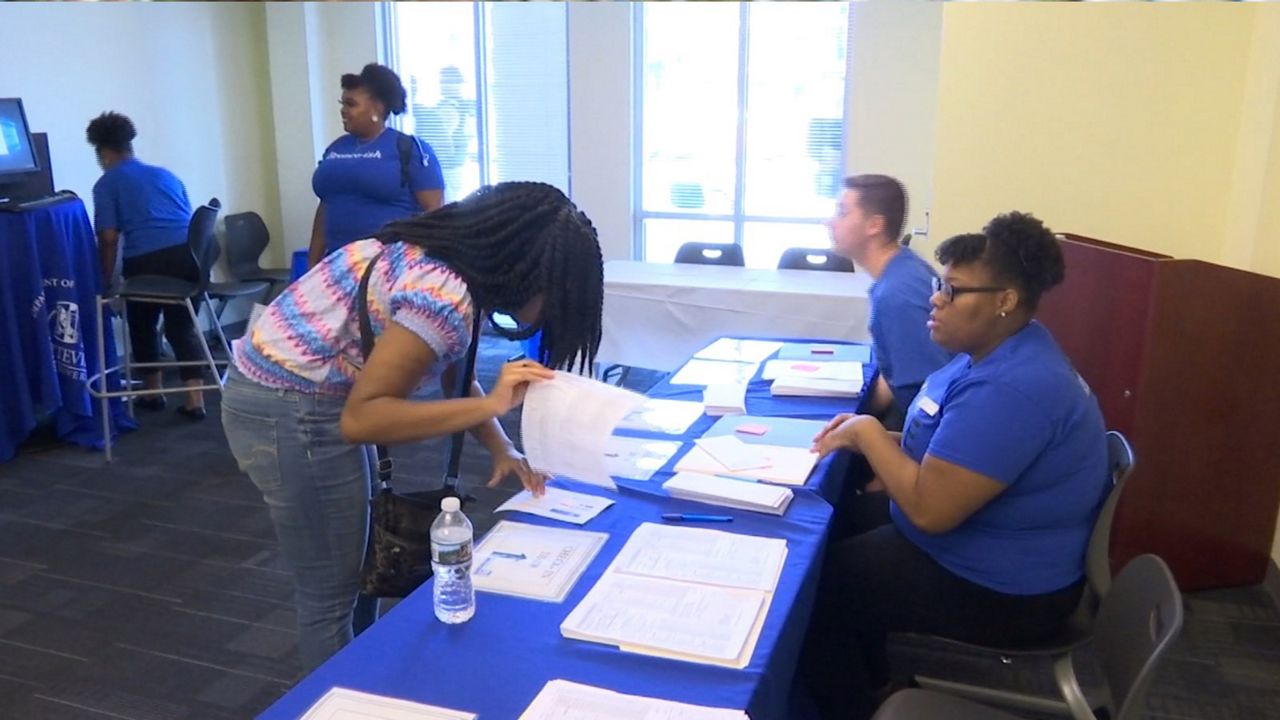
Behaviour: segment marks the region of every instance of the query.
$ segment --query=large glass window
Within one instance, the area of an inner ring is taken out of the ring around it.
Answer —
[[[740,243],[750,267],[773,267],[786,247],[828,247],[823,220],[831,214],[841,179],[848,15],[846,3],[637,3],[637,81],[638,135],[636,228],[644,260],[669,262],[680,244],[689,241]]]

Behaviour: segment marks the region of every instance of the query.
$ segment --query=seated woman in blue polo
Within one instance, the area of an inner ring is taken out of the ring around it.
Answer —
[[[1056,633],[1075,608],[1083,588],[1085,553],[1092,527],[1111,484],[1107,469],[1105,426],[1095,398],[1048,331],[1033,318],[1041,296],[1064,279],[1063,255],[1054,234],[1032,215],[1015,212],[996,217],[979,233],[952,236],[936,249],[944,274],[934,281],[929,327],[932,340],[957,356],[930,376],[909,406],[902,434],[890,433],[872,416],[837,416],[815,440],[815,449],[824,454],[843,448],[864,455],[891,500],[882,524],[830,547],[801,671],[824,717],[870,718],[876,692],[887,683],[886,633],[898,631],[926,632],[973,643],[1008,646],[1040,641]]]

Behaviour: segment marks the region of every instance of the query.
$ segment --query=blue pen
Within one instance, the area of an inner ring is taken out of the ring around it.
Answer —
[[[664,521],[701,522],[732,522],[734,517],[723,515],[716,515],[685,513],[663,513],[662,517]]]

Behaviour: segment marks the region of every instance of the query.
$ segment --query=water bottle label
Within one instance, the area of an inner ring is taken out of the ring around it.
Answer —
[[[472,543],[469,542],[458,545],[450,545],[442,546],[432,545],[433,561],[440,564],[451,565],[466,563],[471,561],[472,555]]]

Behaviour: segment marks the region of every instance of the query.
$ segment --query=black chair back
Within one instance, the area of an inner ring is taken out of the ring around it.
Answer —
[[[227,215],[224,222],[228,270],[231,276],[238,280],[245,280],[254,278],[262,272],[258,263],[270,240],[269,232],[261,216],[253,211]]]
[[[677,252],[674,263],[730,266],[745,267],[744,255],[740,246],[732,244],[689,242],[682,245]]]
[[[777,269],[788,269],[811,270],[839,272],[855,272],[855,266],[849,259],[842,257],[827,249],[789,248],[782,254],[777,265]]]
[[[1170,648],[1183,625],[1184,615],[1181,595],[1168,566],[1157,556],[1148,554],[1136,557],[1117,575],[1112,589],[1100,608],[1095,625],[1094,645],[1098,662],[1111,695],[1114,720],[1138,720],[1145,717],[1145,697],[1159,661]]]
[[[210,281],[210,272],[220,256],[220,252],[215,233],[216,220],[221,207],[220,201],[216,198],[211,198],[208,203],[197,208],[192,215],[188,231],[188,247],[197,266],[198,271],[197,294],[206,292]]]

